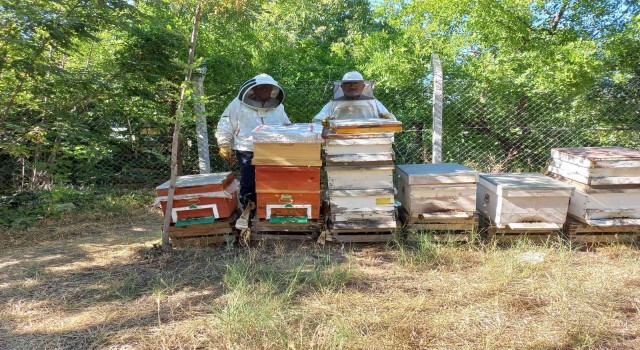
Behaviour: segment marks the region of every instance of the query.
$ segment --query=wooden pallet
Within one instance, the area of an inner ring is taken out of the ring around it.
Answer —
[[[554,241],[559,241],[561,237],[561,229],[556,227],[542,228],[530,227],[536,225],[525,225],[527,224],[514,225],[503,228],[499,228],[493,225],[486,216],[481,215],[480,222],[481,231],[485,234],[486,240],[490,242],[494,241],[499,244],[512,244],[521,240],[527,240],[533,243],[537,243],[539,244]]]
[[[573,217],[568,217],[567,221],[564,226],[563,231],[566,237],[571,243],[591,245],[598,244],[615,244],[619,243],[628,244],[632,244],[640,241],[640,226],[592,226]]]
[[[251,241],[266,240],[308,240],[315,241],[318,237],[320,233],[324,228],[324,224],[323,220],[310,220],[306,223],[271,223],[267,220],[254,218],[251,224]]]
[[[410,230],[407,234],[407,241],[415,241],[419,240],[421,235],[429,235],[432,240],[444,243],[469,242],[473,241],[479,227],[479,216],[475,213],[472,217],[460,218],[445,218],[434,216],[428,217],[423,215],[415,216],[410,216],[404,208],[400,208],[400,220],[405,230]]]
[[[237,234],[234,225],[240,213],[237,209],[229,218],[219,219],[212,223],[204,224],[198,224],[186,226],[175,226],[173,223],[169,228],[169,236],[173,245],[177,247],[197,247],[212,246],[226,244],[231,244],[235,241]]]
[[[359,222],[360,223],[338,224],[330,224],[329,235],[327,241],[342,243],[357,243],[380,242],[387,242],[394,239],[398,228],[385,227],[381,227],[375,223]]]

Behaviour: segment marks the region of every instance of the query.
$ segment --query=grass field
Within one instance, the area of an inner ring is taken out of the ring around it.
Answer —
[[[142,207],[126,211],[126,215],[71,215],[44,223],[28,231],[0,231],[0,349],[428,349],[640,349],[640,250],[633,246],[612,246],[586,252],[551,242],[541,247],[522,243],[506,249],[492,245],[454,246],[437,245],[426,240],[410,245],[332,245],[266,244],[249,249],[224,247],[205,250],[177,250],[165,255],[152,246],[159,243],[160,215]]]

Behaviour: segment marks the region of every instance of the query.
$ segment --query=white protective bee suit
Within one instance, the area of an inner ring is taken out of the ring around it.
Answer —
[[[318,114],[314,117],[312,122],[316,123],[320,123],[327,117],[334,119],[363,119],[380,118],[383,116],[387,119],[397,120],[394,116],[390,113],[384,105],[373,96],[373,89],[374,81],[368,80],[364,80],[361,74],[357,72],[349,72],[344,75],[342,80],[333,82],[334,88],[334,96],[332,100],[326,104]],[[341,87],[344,82],[364,82],[364,90],[357,96],[346,96]]]
[[[278,83],[270,75],[264,74],[260,74],[249,80],[242,85],[238,95],[227,107],[224,111],[219,121],[215,135],[220,147],[230,147],[232,150],[253,152],[252,130],[256,127],[263,124],[272,125],[276,125],[289,124],[290,122],[285,112],[282,102],[284,98],[284,93]],[[254,94],[253,89],[256,86],[265,84],[271,85],[274,87],[271,93],[271,97],[265,102],[260,101]]]

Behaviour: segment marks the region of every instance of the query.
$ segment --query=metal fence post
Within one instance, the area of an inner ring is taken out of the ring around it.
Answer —
[[[198,117],[196,121],[197,141],[199,162],[198,162],[200,174],[211,173],[209,151],[208,136],[205,105],[202,99],[204,92],[203,82],[206,74],[206,67],[203,66],[195,70],[194,81],[193,80],[195,102],[194,109],[195,113]]]
[[[442,124],[443,102],[443,74],[439,55],[434,53],[431,60],[433,73],[433,125],[432,148],[432,163],[442,163]]]

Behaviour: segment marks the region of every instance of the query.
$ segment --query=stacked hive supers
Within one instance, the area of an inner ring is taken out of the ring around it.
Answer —
[[[584,148],[566,148],[552,149],[551,153],[552,159],[549,169],[551,175],[575,187],[570,202],[568,212],[571,219],[565,227],[565,231],[572,240],[583,242],[604,242],[618,239],[614,234],[623,233],[630,238],[640,230],[640,151],[619,147],[586,147]]]
[[[230,218],[236,213],[239,184],[231,172],[182,176],[177,178],[171,213],[171,225],[169,229],[169,235],[175,245],[204,245],[216,243],[224,243],[228,238],[224,235],[231,235],[233,231]],[[166,212],[169,188],[169,181],[156,187],[157,200],[159,201],[164,212]]]
[[[330,205],[330,230],[334,241],[365,241],[388,240],[397,227],[395,211],[393,172],[394,168],[393,143],[393,132],[401,132],[402,126],[401,122],[382,119],[364,119],[362,120],[331,120],[329,129],[322,135],[325,139],[325,168],[328,180],[327,192]],[[366,236],[367,232],[378,234]]]
[[[321,147],[322,139],[317,124],[293,124],[284,126],[262,125],[253,130],[254,155],[253,162],[256,172],[257,218],[273,224],[284,223],[306,223],[310,220],[316,220],[320,218],[321,197],[320,192]]]

